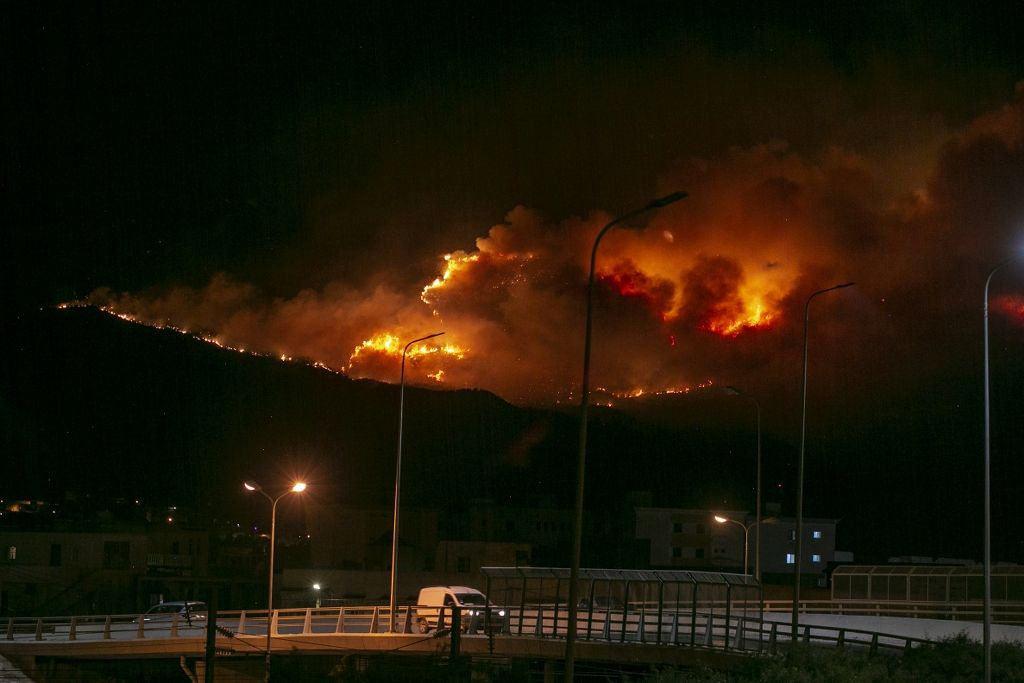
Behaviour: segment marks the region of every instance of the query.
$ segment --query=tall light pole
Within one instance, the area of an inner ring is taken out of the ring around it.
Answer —
[[[741,527],[744,533],[743,556],[743,574],[747,576],[749,564],[748,562],[749,552],[749,533],[750,529],[759,525],[761,520],[757,520],[754,524],[748,525],[737,520],[719,515],[714,515],[713,520],[720,524],[732,523]],[[757,533],[760,534],[760,528]]]
[[[580,425],[579,429],[574,529],[568,600],[568,618],[565,655],[565,681],[572,683],[574,674],[577,602],[583,525],[583,508],[589,390],[589,374],[592,327],[592,298],[594,285],[596,258],[599,244],[604,235],[613,227],[639,214],[669,205],[687,197],[687,192],[676,192],[661,198],[656,199],[644,206],[617,217],[605,225],[598,233],[593,243],[586,294],[586,314],[582,381],[580,403]]]
[[[991,270],[985,282],[983,311],[984,329],[984,499],[983,587],[983,636],[984,658],[984,682],[991,683],[992,661],[991,624],[992,620],[991,607],[991,517],[990,416],[989,329],[988,330],[989,289],[991,281],[996,273],[1003,267],[1023,257],[1016,256],[1000,263]]]
[[[798,465],[796,538],[794,584],[791,623],[791,636],[793,643],[797,640],[801,576],[802,566],[802,544],[804,473],[805,451],[806,416],[809,311],[811,302],[814,298],[822,294],[854,285],[853,281],[813,292],[806,301],[805,306],[803,350],[802,407],[801,422],[801,436]]]
[[[755,577],[760,583],[761,577],[761,567],[760,560],[762,543],[760,526],[762,513],[762,466],[761,443],[761,410],[759,401],[754,397],[744,393],[732,386],[725,387],[727,394],[746,398],[754,404],[756,411],[756,477],[755,492],[756,502],[755,525],[758,529],[755,545]]]
[[[279,501],[286,496],[293,493],[302,493],[306,488],[306,484],[302,482],[295,482],[292,487],[275,498],[266,493],[260,485],[253,481],[246,481],[242,484],[246,490],[260,493],[271,502],[271,528],[269,546],[269,560],[267,610],[266,641],[265,664],[264,681],[270,683],[271,631],[273,608],[273,590],[276,523],[276,508]]]
[[[395,479],[394,492],[393,519],[391,558],[390,591],[389,606],[389,633],[395,633],[396,592],[397,564],[400,504],[402,450],[403,438],[404,394],[404,373],[406,357],[410,347],[415,344],[445,334],[442,332],[438,332],[409,341],[403,348],[400,376],[400,404]]]

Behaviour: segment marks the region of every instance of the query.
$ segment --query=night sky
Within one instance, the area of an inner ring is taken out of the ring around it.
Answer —
[[[920,0],[824,6],[807,3],[563,3],[463,4],[6,2],[1,6],[5,316],[68,302],[86,302],[150,324],[167,325],[256,352],[320,362],[357,377],[394,381],[403,342],[439,330],[446,336],[409,366],[410,381],[427,386],[486,389],[517,405],[570,406],[578,400],[586,274],[592,238],[609,219],[678,189],[691,196],[606,236],[598,259],[592,378],[601,402],[618,403],[639,392],[678,392],[680,410],[705,415],[701,397],[733,384],[762,402],[765,432],[790,445],[798,442],[804,305],[810,293],[845,281],[857,286],[817,297],[811,309],[808,402],[809,456],[826,463],[811,473],[839,486],[850,470],[877,472],[878,487],[839,496],[850,505],[898,505],[904,491],[917,524],[943,524],[942,515],[981,515],[956,502],[980,495],[982,453],[983,288],[990,270],[1024,248],[1024,56],[1018,42],[1024,16],[975,3]],[[990,318],[994,465],[998,481],[1020,481],[1024,435],[1024,265],[1007,264],[992,281]],[[1017,532],[1024,517],[1005,496],[997,504],[1005,554],[1024,556]],[[792,464],[793,450],[771,456]]]

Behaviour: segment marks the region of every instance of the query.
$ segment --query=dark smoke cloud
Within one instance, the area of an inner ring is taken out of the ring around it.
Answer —
[[[766,392],[790,393],[797,366],[805,298],[814,290],[855,279],[859,286],[815,303],[815,342],[844,360],[823,371],[836,391],[850,390],[849,368],[904,380],[950,363],[972,343],[959,330],[960,322],[975,319],[976,308],[962,292],[979,288],[987,267],[1021,246],[1024,210],[1024,106],[1019,97],[950,134],[936,155],[927,145],[920,155],[934,154],[924,186],[898,187],[891,160],[831,146],[809,156],[777,141],[730,149],[717,157],[681,159],[660,176],[662,192],[686,188],[691,197],[634,223],[643,230],[616,230],[607,235],[599,251],[595,315],[595,384],[614,392],[691,388],[702,382],[733,383],[738,374]],[[578,388],[586,273],[593,237],[612,216],[604,211],[555,220],[518,205],[469,248],[454,243],[446,260],[438,259],[437,281],[406,285],[375,278],[369,287],[335,282],[286,297],[268,298],[254,285],[221,273],[204,287],[126,293],[94,292],[91,301],[149,322],[170,324],[251,350],[316,360],[358,375],[394,382],[398,363],[396,354],[363,354],[349,368],[354,350],[364,341],[387,332],[403,342],[439,330],[462,357],[435,353],[412,368],[412,381],[429,382],[425,374],[442,368],[444,386],[485,388],[518,402],[568,401]],[[1021,319],[1020,306],[999,305],[998,314]],[[750,319],[727,334],[717,334],[724,324]],[[890,353],[877,354],[881,342]]]

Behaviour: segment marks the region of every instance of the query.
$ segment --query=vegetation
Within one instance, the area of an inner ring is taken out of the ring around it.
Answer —
[[[916,648],[902,656],[871,655],[863,650],[800,647],[771,658],[754,660],[741,671],[727,673],[719,671],[663,671],[650,678],[649,683],[918,683],[956,683],[983,680],[983,647],[962,634],[934,644]],[[1008,642],[993,643],[992,663],[992,683],[1024,683],[1024,644]]]

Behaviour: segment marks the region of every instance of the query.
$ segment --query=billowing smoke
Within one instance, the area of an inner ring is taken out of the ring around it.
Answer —
[[[875,160],[847,149],[828,148],[813,156],[796,152],[780,141],[730,150],[714,158],[681,160],[658,178],[659,195],[686,189],[690,197],[608,233],[599,249],[594,300],[593,385],[610,394],[687,389],[708,382],[755,381],[767,389],[793,383],[806,298],[813,291],[852,280],[859,286],[816,302],[815,333],[820,345],[843,357],[842,366],[906,374],[927,369],[969,342],[954,332],[962,320],[976,320],[975,296],[989,268],[1024,243],[1024,103],[1019,98],[950,135],[932,163],[925,187],[899,187],[895,180],[906,176],[884,159]],[[451,253],[438,258],[438,279],[407,288],[377,284],[363,288],[338,283],[269,300],[256,286],[219,273],[204,287],[128,293],[94,291],[90,302],[148,323],[174,326],[236,348],[322,363],[351,375],[395,382],[404,343],[433,332],[446,333],[413,351],[406,373],[411,382],[488,389],[514,402],[569,401],[579,389],[586,279],[593,238],[614,215],[604,210],[555,220],[518,205],[472,245],[453,244]],[[1016,278],[1018,294],[1002,296],[994,314],[1024,322],[1020,278]]]

